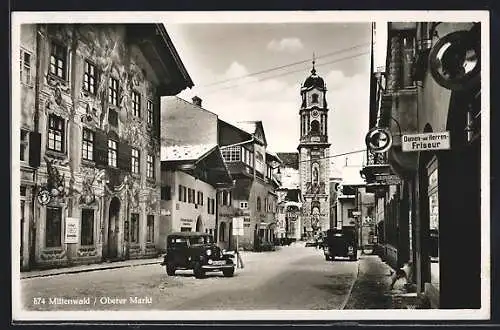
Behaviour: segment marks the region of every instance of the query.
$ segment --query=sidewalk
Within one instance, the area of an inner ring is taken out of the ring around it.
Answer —
[[[358,276],[351,292],[350,296],[344,309],[416,309],[419,305],[419,299],[416,293],[405,293],[400,290],[390,290],[391,278],[390,273],[394,271],[391,267],[386,264],[376,255],[361,255],[359,261]]]
[[[22,272],[21,271],[20,278],[23,279],[42,277],[66,274],[86,272],[101,270],[131,267],[153,264],[159,264],[163,261],[163,257],[158,258],[136,259],[131,260],[110,262],[104,262],[95,264],[83,265],[79,265],[70,267],[66,267],[43,270],[37,270]]]

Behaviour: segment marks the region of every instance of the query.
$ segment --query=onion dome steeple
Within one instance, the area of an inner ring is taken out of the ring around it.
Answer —
[[[313,53],[313,60],[312,62],[313,66],[311,71],[311,75],[307,78],[306,79],[303,85],[303,88],[310,89],[308,88],[314,87],[319,88],[324,90],[325,86],[323,78],[322,78],[316,74],[315,63],[315,56]]]

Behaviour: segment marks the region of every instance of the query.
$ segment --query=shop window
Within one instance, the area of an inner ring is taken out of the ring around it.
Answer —
[[[181,227],[181,232],[191,232],[191,227]]]
[[[132,94],[132,103],[133,115],[137,117],[140,117],[141,103],[141,95],[137,92],[133,91]]]
[[[130,235],[130,241],[133,243],[138,243],[139,241],[139,214],[137,213],[132,213],[131,216]]]
[[[108,83],[108,102],[113,105],[118,106],[118,98],[119,84],[118,80],[112,77],[110,77]]]
[[[83,90],[93,95],[95,95],[97,87],[97,73],[96,66],[90,62],[89,61],[85,61],[84,66],[84,75],[83,86]]]
[[[52,42],[51,46],[51,50],[49,70],[50,74],[62,79],[66,80],[67,57],[67,51],[66,47],[62,46],[62,45],[55,42]]]
[[[86,246],[95,244],[94,243],[94,210],[92,209],[82,209],[81,216],[81,245]]]
[[[108,165],[113,167],[117,167],[117,153],[118,151],[117,146],[117,142],[113,140],[109,139],[108,142]]]
[[[25,50],[21,49],[20,52],[20,75],[21,83],[25,84],[26,85],[31,85],[31,54]]]
[[[46,217],[45,240],[45,245],[47,248],[60,247],[61,245],[61,233],[62,225],[61,223],[62,211],[60,207],[46,207]]]
[[[147,218],[147,242],[150,243],[154,242],[154,215],[148,215]]]
[[[82,158],[86,160],[93,161],[94,145],[95,136],[94,132],[86,128],[83,128],[82,137]]]
[[[20,160],[23,161],[28,161],[29,153],[29,131],[21,129],[20,134]]]
[[[49,116],[48,135],[47,144],[48,142],[47,149],[58,152],[63,152],[64,140],[65,136],[64,123],[64,119],[58,116],[51,114]]]

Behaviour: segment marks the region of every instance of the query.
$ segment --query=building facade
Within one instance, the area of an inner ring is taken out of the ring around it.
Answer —
[[[21,219],[21,269],[45,268],[118,259],[137,258],[156,255],[158,250],[159,184],[160,172],[159,107],[161,95],[173,95],[193,85],[163,25],[151,24],[111,25],[57,24],[22,25],[21,38],[21,141],[20,145],[21,179],[20,185]]]
[[[323,79],[317,75],[313,62],[313,68],[310,75],[303,84],[300,91],[302,102],[299,113],[300,117],[300,141],[298,147],[299,156],[300,188],[304,197],[303,212],[303,220],[307,233],[311,236],[330,228],[330,220],[329,179],[330,175],[329,160],[328,125],[328,107],[326,97],[327,90]]]
[[[220,212],[220,221],[231,224],[234,217],[244,217],[244,235],[238,238],[240,247],[249,250],[257,250],[271,246],[274,240],[274,231],[276,224],[276,217],[277,197],[275,190],[279,184],[274,174],[280,161],[278,157],[266,150],[267,144],[263,128],[262,122],[244,122],[233,125],[219,119],[218,131],[219,143],[223,157],[231,176],[235,181],[235,185],[231,192],[227,205],[221,205]],[[231,239],[233,247],[235,238]],[[227,226],[232,229],[232,224]]]
[[[217,206],[217,193],[219,189],[230,188],[233,183],[225,165],[219,148],[216,144],[210,145],[194,145],[168,146],[162,147],[162,164],[161,173],[162,179],[161,210],[160,223],[161,229],[159,235],[161,242],[166,242],[167,235],[173,232],[200,232],[209,234],[215,237],[219,228]]]
[[[412,260],[413,280],[417,293],[426,295],[431,306],[435,308],[479,308],[481,295],[481,215],[480,162],[481,140],[481,78],[480,53],[481,27],[479,23],[423,22],[419,23],[391,23],[382,27],[387,29],[385,69],[371,76],[372,92],[370,115],[370,127],[380,127],[388,129],[394,140],[387,152],[376,156],[377,160],[363,170],[367,182],[373,187],[377,200],[377,210],[384,204],[384,211],[376,210],[377,215],[384,217],[383,230],[386,244],[393,245],[393,254],[397,256],[397,266]],[[403,150],[402,134],[433,133],[437,136],[449,135],[450,148],[440,149],[425,144],[426,148]],[[399,178],[399,182],[382,174],[378,165],[384,163]],[[381,78],[386,80],[386,88],[382,90],[376,87]]]

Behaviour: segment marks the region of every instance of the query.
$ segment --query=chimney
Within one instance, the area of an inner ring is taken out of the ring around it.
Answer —
[[[192,98],[193,104],[194,104],[198,106],[198,107],[202,107],[202,99],[197,96],[195,96]]]

